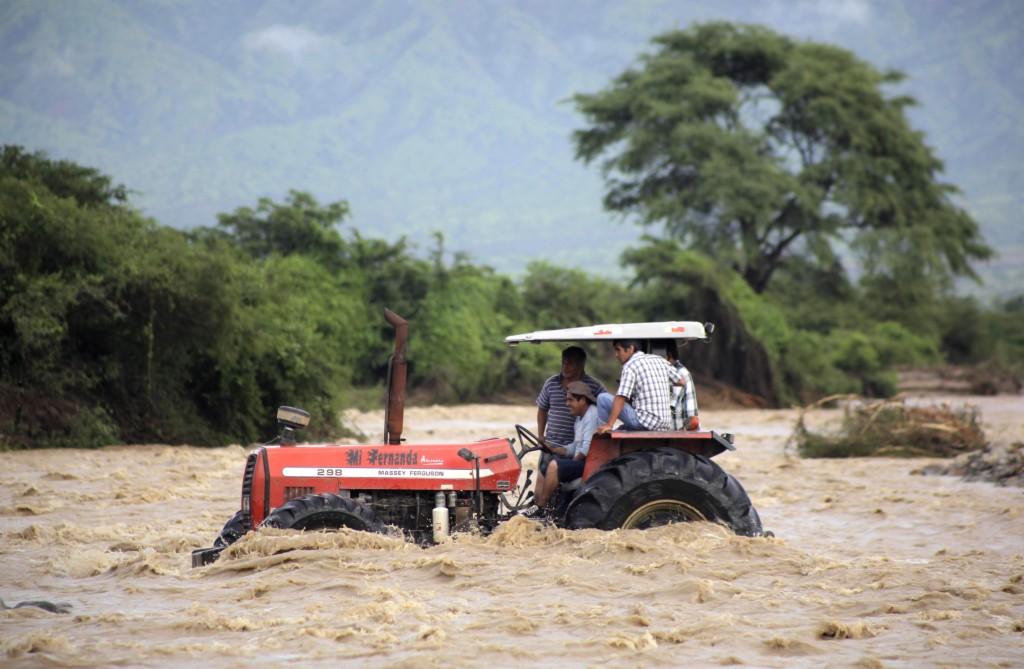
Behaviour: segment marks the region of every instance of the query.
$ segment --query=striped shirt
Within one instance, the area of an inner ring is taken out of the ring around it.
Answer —
[[[575,419],[569,412],[567,404],[562,374],[556,374],[548,379],[543,385],[536,401],[538,408],[548,412],[544,438],[555,445],[563,446],[573,443],[575,438],[574,429]],[[595,397],[601,393],[606,392],[602,384],[592,377],[584,373],[580,380],[589,386]]]
[[[672,403],[673,427],[677,430],[687,430],[690,417],[699,415],[694,382],[690,373],[681,362],[677,361],[673,364],[679,372],[686,385],[680,386],[676,385],[672,386],[673,405]]]
[[[617,394],[624,397],[629,401],[635,412],[639,423],[649,430],[656,431],[664,431],[673,429],[672,416],[670,406],[672,385],[681,378],[681,373],[673,367],[661,356],[637,352],[623,365]]]

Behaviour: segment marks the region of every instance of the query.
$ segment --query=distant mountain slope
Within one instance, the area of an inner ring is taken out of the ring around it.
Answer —
[[[650,36],[701,19],[760,21],[795,36],[839,43],[882,67],[897,67],[910,75],[904,88],[922,101],[911,117],[948,165],[947,180],[963,187],[968,208],[981,220],[986,236],[1009,254],[1024,254],[1024,228],[1021,224],[1024,90],[1021,67],[1024,4],[1012,0],[967,3],[846,1],[822,3],[741,0],[727,3],[631,2],[475,2],[281,3],[267,0],[204,2],[97,0],[89,2],[9,1],[0,6],[0,135],[3,140],[101,168],[138,192],[134,202],[163,223],[183,227],[214,224],[215,214],[296,188],[313,191],[321,200],[349,199],[355,226],[366,233],[426,240],[434,229],[445,231],[449,245],[509,272],[538,257],[615,273],[617,253],[642,232],[601,211],[601,174],[574,161],[569,136],[582,122],[565,100],[575,92],[596,91],[648,49]],[[984,271],[1024,290],[1024,274],[1005,258]]]

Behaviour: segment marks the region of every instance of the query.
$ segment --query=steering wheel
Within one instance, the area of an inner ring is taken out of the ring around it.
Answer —
[[[544,442],[524,426],[516,423],[515,427],[521,443],[524,447],[517,457],[521,460],[526,454],[539,450],[553,455],[557,455]]]

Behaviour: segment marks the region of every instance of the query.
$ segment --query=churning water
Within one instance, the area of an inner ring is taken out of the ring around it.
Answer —
[[[0,663],[9,667],[143,666],[147,667],[335,666],[520,666],[554,662],[561,666],[720,666],[797,667],[1020,666],[1024,663],[1024,490],[910,473],[930,461],[893,459],[801,460],[784,449],[794,411],[705,411],[704,424],[736,433],[737,451],[719,456],[718,462],[744,484],[774,538],[743,538],[710,524],[684,524],[645,531],[565,531],[515,517],[488,537],[464,535],[426,550],[399,538],[348,531],[303,534],[269,530],[247,535],[208,568],[190,569],[190,549],[208,545],[237,506],[245,450],[150,446],[7,453],[0,479],[0,595],[9,603],[39,599],[71,604],[68,615],[31,607],[0,610]],[[532,407],[472,406],[407,410],[408,442],[473,440],[498,434],[512,435],[514,422],[531,425],[536,411]],[[1024,440],[1021,398],[978,398],[990,438]],[[372,438],[380,438],[382,413],[349,415]],[[835,411],[818,411],[810,419],[815,426],[838,417]]]

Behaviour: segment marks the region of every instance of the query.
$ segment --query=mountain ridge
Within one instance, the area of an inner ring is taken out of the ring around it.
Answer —
[[[0,131],[5,141],[99,168],[137,193],[135,204],[164,224],[185,228],[215,223],[215,214],[296,189],[312,191],[321,201],[349,200],[352,225],[367,234],[408,237],[425,245],[435,229],[447,234],[447,245],[513,274],[530,259],[545,259],[618,275],[617,254],[645,232],[601,210],[601,171],[574,161],[570,136],[583,123],[567,101],[573,93],[598,90],[651,49],[651,36],[701,19],[757,21],[797,38],[838,43],[879,67],[902,69],[909,77],[898,90],[919,98],[909,117],[947,166],[943,179],[963,189],[963,202],[983,227],[987,239],[1011,257],[1024,247],[1024,229],[1019,220],[1024,182],[1020,160],[1024,151],[1024,74],[1013,65],[1022,54],[1023,4],[993,0],[974,4],[860,1],[801,3],[734,1],[709,8],[700,3],[594,1],[558,4],[481,2],[460,5],[427,2],[333,3],[224,2],[211,11],[204,3],[98,1],[90,3],[10,2],[0,16]],[[1024,289],[1024,272],[1005,256],[980,270],[993,282],[990,292]]]

